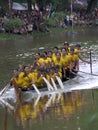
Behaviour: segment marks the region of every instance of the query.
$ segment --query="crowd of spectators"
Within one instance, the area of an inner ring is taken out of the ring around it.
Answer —
[[[67,26],[72,26],[72,24],[75,26],[87,26],[98,25],[98,8],[94,8],[96,9],[94,10],[90,13],[87,14],[86,11],[86,9],[79,9],[75,10],[75,12],[71,15],[66,15],[66,16],[64,21]]]
[[[49,19],[50,11],[46,11],[42,13],[41,11],[37,10],[32,10],[32,13],[29,14],[27,11],[13,11],[10,16],[7,12],[6,14],[2,16],[1,14],[0,19],[0,32],[7,32],[7,30],[5,30],[4,25],[4,21],[9,21],[9,20],[17,18],[21,20],[22,22],[22,27],[20,28],[14,28],[10,31],[11,33],[20,34],[25,34],[30,33],[34,30],[40,31],[44,31],[43,28],[41,28],[42,25],[46,23],[47,23],[48,17]],[[45,27],[46,31],[48,31],[48,28]]]
[[[42,12],[38,10],[33,10],[31,14],[29,14],[25,11],[13,11],[10,17],[8,13],[5,13],[5,15],[1,15],[0,18],[0,32],[7,32],[7,29],[6,31],[4,27],[4,23],[5,19],[7,21],[11,19],[17,18],[21,19],[22,23],[23,23],[21,28],[17,29],[18,28],[14,28],[9,32],[16,34],[24,34],[31,33],[34,31],[32,30],[43,31],[41,32],[45,31],[49,31],[48,22],[49,18],[52,17],[52,18],[56,16],[55,15],[54,11],[46,10],[43,12]],[[96,8],[91,12],[93,13],[86,14],[86,10],[84,9],[79,9],[74,12],[71,14],[66,13],[66,14],[65,18],[63,18],[57,22],[59,23],[54,27],[63,27],[67,26],[66,27],[74,25],[72,26],[87,26],[98,25],[98,8]]]

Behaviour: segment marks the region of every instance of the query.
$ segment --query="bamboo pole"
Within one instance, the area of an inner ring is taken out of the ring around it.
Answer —
[[[92,54],[90,50],[90,72],[92,75]]]

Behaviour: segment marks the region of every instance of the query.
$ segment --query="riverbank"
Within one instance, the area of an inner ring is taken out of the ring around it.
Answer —
[[[66,29],[68,28],[50,28],[49,32],[39,32],[34,30],[31,34],[18,34],[4,33],[0,33],[0,40],[8,40],[17,39],[21,38],[20,39],[25,37],[23,36],[28,37],[34,37],[32,36],[36,37],[34,36],[39,36],[51,33],[57,33],[62,32],[69,31],[72,29],[70,28]]]
[[[34,30],[32,33],[28,34],[18,34],[4,33],[0,33],[0,41],[4,41],[8,40],[19,39],[24,38],[25,35],[25,38],[28,37],[26,38],[30,37],[43,36],[43,35],[52,34],[52,33],[55,34],[53,33],[57,34],[55,33],[66,32],[72,32],[70,31],[74,32],[78,32],[82,30],[83,29],[89,28],[88,27],[77,26],[78,27],[74,26],[76,27],[71,28],[73,27],[68,27],[60,28],[62,27],[58,28],[59,27],[53,28],[49,28],[49,32],[39,32]],[[91,28],[93,27],[89,27],[90,28]]]

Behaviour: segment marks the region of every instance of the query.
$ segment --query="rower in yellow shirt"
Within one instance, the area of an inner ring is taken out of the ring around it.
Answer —
[[[45,50],[43,54],[45,55],[44,61],[45,59],[46,68],[51,66],[52,58],[53,57],[49,57],[47,52]]]
[[[61,58],[64,69],[66,67],[67,69],[69,62],[69,58],[67,54],[67,51],[63,48],[62,47],[61,54]]]
[[[52,62],[52,53],[53,55],[52,51],[48,51],[48,55],[47,56],[50,60],[48,61]]]
[[[90,62],[85,60],[81,57],[81,53],[87,52],[85,53],[92,51],[90,50],[81,50],[81,45],[80,44],[76,44],[74,48],[74,53],[76,60],[77,58],[76,69],[79,70],[79,59],[82,61],[87,63],[90,64]]]
[[[78,58],[76,54],[74,54],[74,50],[73,46],[70,50],[70,54],[68,54],[69,61],[70,63],[70,68],[69,66],[70,70],[71,71],[76,68],[76,64],[78,60]]]
[[[66,40],[64,43],[64,48],[67,52],[67,54],[70,53],[70,47],[68,42]]]
[[[62,48],[61,51],[61,55],[62,65],[62,69],[63,79],[67,78],[66,77],[66,72],[69,68],[69,55],[68,57],[67,52],[65,48]]]
[[[58,65],[60,68],[60,73],[62,70],[63,62],[61,58],[61,54],[58,52],[56,55],[56,57],[53,62],[55,64],[53,65]]]
[[[45,53],[41,53],[40,56],[39,60],[38,61],[40,67],[43,68],[47,68],[49,65],[49,61],[50,63],[49,59],[50,60],[47,55],[47,52],[43,52]]]
[[[34,65],[40,66],[39,65],[38,61],[40,58],[40,53],[35,53],[34,58],[33,66]]]
[[[36,76],[35,85],[39,88],[43,87],[45,84],[45,83],[42,76],[44,69],[39,68],[36,73]]]
[[[24,89],[28,89],[31,88],[32,84],[34,81],[34,76],[32,75],[30,66],[25,66],[24,69],[24,71],[19,73],[18,76],[18,77],[13,78],[14,82],[16,85],[18,87],[24,90]]]
[[[58,53],[58,47],[54,47],[53,50],[52,58],[53,62],[55,61],[57,53]]]

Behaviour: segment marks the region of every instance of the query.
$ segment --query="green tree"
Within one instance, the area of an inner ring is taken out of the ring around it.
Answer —
[[[69,9],[71,0],[15,0],[17,2],[23,3],[27,2],[28,4],[28,11],[31,12],[32,3],[33,5],[35,2],[38,3],[39,8],[42,10],[45,8],[47,8],[45,7],[51,3],[52,4],[52,8],[58,10],[56,11],[61,11],[62,9],[62,11],[66,9]],[[92,11],[92,9],[94,9],[98,1],[98,0],[88,0],[87,14],[88,13]],[[9,2],[11,2],[11,4],[14,0],[0,0],[1,1],[0,4],[1,5],[5,7],[8,7],[9,6]],[[76,0],[72,0],[73,2]]]
[[[90,13],[96,6],[98,2],[98,0],[88,0],[87,14],[88,13]]]
[[[22,20],[21,20],[17,18],[13,19],[7,20],[4,20],[4,27],[7,32],[9,32],[13,30],[14,29],[20,29],[21,28],[23,24]]]
[[[28,12],[30,13],[32,10],[32,0],[27,0],[28,6]]]

